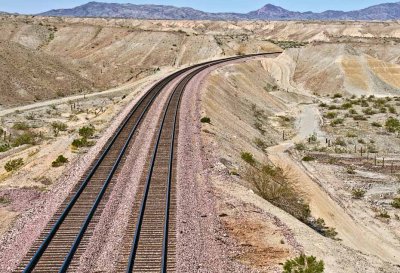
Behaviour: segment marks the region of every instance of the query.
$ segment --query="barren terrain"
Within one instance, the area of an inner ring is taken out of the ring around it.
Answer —
[[[283,262],[304,252],[324,260],[327,273],[398,272],[400,255],[400,210],[391,204],[400,194],[400,159],[399,126],[390,131],[385,123],[400,114],[400,41],[399,22],[245,22],[134,20],[118,19],[52,18],[21,16],[1,16],[0,21],[0,66],[2,72],[0,90],[0,129],[0,234],[3,246],[14,233],[38,205],[51,204],[45,211],[54,210],[71,187],[69,176],[87,164],[121,116],[121,111],[138,99],[148,86],[176,69],[206,60],[242,54],[285,49],[277,58],[263,58],[230,65],[203,74],[189,89],[181,119],[185,133],[179,137],[186,144],[193,140],[182,155],[188,157],[181,165],[192,164],[191,172],[180,171],[179,175],[197,182],[180,193],[199,191],[190,211],[180,213],[186,217],[179,225],[186,233],[187,221],[196,221],[199,235],[212,244],[214,253],[181,265],[181,271],[195,268],[206,271],[214,259],[221,269],[234,263],[239,272],[281,272]],[[248,168],[268,163],[287,170],[298,190],[309,205],[312,219],[322,218],[327,228],[333,228],[337,235],[325,235],[309,223],[300,220],[265,199],[247,177]],[[78,129],[91,125],[95,126],[94,147],[74,148],[70,144],[78,137]],[[192,247],[183,240],[177,252],[192,257],[207,246]],[[8,161],[23,158],[22,166],[10,172],[4,168]],[[59,167],[52,167],[52,162],[63,154],[69,161]],[[65,124],[65,130],[55,131],[54,122]],[[211,123],[200,123],[202,117],[208,117]],[[201,164],[191,161],[193,155],[201,160]],[[104,263],[96,261],[98,268],[104,268]],[[202,205],[209,214],[202,215]]]

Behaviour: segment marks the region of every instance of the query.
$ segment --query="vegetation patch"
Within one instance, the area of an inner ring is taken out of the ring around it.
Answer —
[[[4,167],[7,172],[10,172],[15,171],[21,168],[24,164],[24,160],[22,158],[18,158],[18,159],[11,160],[6,163]]]
[[[256,161],[254,158],[253,154],[252,154],[248,152],[242,152],[241,155],[242,160],[243,160],[247,163],[251,165],[253,165],[257,162]]]
[[[59,155],[56,160],[52,162],[52,167],[59,167],[69,162],[68,158],[64,157],[63,155]]]
[[[315,256],[306,256],[305,254],[301,254],[299,257],[289,260],[286,261],[283,266],[283,273],[323,273],[324,271],[324,263],[322,260],[318,261]]]
[[[201,117],[201,121],[200,119],[201,123],[206,123],[210,124],[211,123],[211,119],[208,117],[203,117],[202,119]]]

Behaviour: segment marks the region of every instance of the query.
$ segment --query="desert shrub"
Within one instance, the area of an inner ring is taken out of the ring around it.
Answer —
[[[359,113],[354,109],[350,109],[349,112],[351,115],[356,115]]]
[[[338,118],[339,119],[335,119],[331,122],[331,126],[335,126],[340,125],[344,123],[344,119]]]
[[[333,98],[342,98],[343,96],[343,95],[339,93],[335,93],[333,96]]]
[[[303,143],[296,143],[295,145],[295,149],[301,151],[307,150],[306,149],[306,145]]]
[[[305,156],[301,159],[306,162],[314,161],[315,159],[315,158],[309,155]]]
[[[358,143],[362,144],[366,144],[365,140],[363,139],[358,139]]]
[[[356,133],[352,132],[347,132],[346,137],[350,138],[354,138],[358,136]]]
[[[355,169],[355,168],[351,166],[352,167],[348,167],[346,171],[348,174],[356,174]]]
[[[373,122],[370,124],[374,127],[383,127],[381,126],[383,125],[378,122]]]
[[[355,199],[361,199],[365,196],[366,192],[364,189],[358,188],[354,188],[351,193],[352,193],[352,197]]]
[[[389,106],[388,109],[391,114],[397,114],[397,110],[392,106]]]
[[[347,109],[345,110],[352,108],[353,106],[354,105],[350,102],[345,102],[347,103],[342,104],[341,108],[343,109]]]
[[[383,107],[379,109],[380,113],[387,113],[387,108]]]
[[[10,203],[11,202],[8,198],[4,197],[0,197],[0,204],[5,204],[6,205]]]
[[[89,126],[85,126],[79,129],[79,135],[83,138],[87,139],[93,137],[93,136],[95,132],[95,128],[91,125]]]
[[[259,138],[255,138],[254,141],[255,145],[260,149],[264,150],[268,148],[268,144],[266,142]]]
[[[289,170],[267,164],[259,167],[249,167],[245,176],[248,180],[255,188],[257,194],[274,205],[282,209],[301,221],[306,222],[310,215],[309,205],[304,200],[303,195],[300,191],[298,185]]]
[[[326,108],[328,105],[325,103],[321,103],[320,102],[319,107]]]
[[[63,155],[59,155],[56,160],[52,162],[52,167],[59,167],[69,162],[68,158],[64,157]]]
[[[315,220],[308,221],[308,225],[323,236],[328,238],[335,239],[338,233],[336,232],[335,228],[327,227],[324,220],[325,219],[319,218]]]
[[[400,209],[400,198],[394,198],[394,199],[391,204],[392,206],[393,207],[399,209]]]
[[[94,144],[94,142],[93,141],[89,141],[85,138],[79,138],[81,139],[77,139],[73,140],[72,145],[73,147],[77,148],[93,146]]]
[[[339,108],[335,105],[331,105],[327,108],[330,110],[335,110]]]
[[[254,127],[263,135],[265,134],[265,131],[263,127],[262,123],[261,123],[257,121],[257,122],[254,123]]]
[[[365,107],[369,107],[369,103],[365,100],[361,100],[361,106],[365,108]]]
[[[284,271],[282,272],[285,273],[323,273],[324,271],[324,263],[321,259],[321,261],[317,261],[317,259],[313,256],[306,256],[305,254],[301,254],[300,256],[291,260],[287,260],[283,266]]]
[[[243,160],[247,163],[252,165],[255,164],[256,161],[255,160],[252,154],[248,152],[242,152],[241,155],[242,160]]]
[[[353,119],[357,121],[366,121],[367,119],[365,116],[361,115],[357,115],[353,116]]]
[[[377,114],[377,112],[373,110],[373,109],[369,107],[369,108],[364,109],[363,112],[364,114],[369,115],[373,115]]]
[[[338,115],[338,113],[336,112],[327,112],[325,116],[325,117],[329,119],[333,119],[337,117]]]
[[[381,218],[388,219],[390,218],[390,216],[386,210],[382,210],[382,212],[381,210],[377,216]]]
[[[59,132],[62,131],[67,131],[68,127],[68,125],[62,122],[53,122],[51,125],[55,136],[58,136]]]
[[[18,158],[18,159],[11,160],[6,163],[4,167],[7,172],[11,172],[17,170],[23,166],[24,164],[24,162],[22,158]]]
[[[1,145],[0,146],[0,152],[5,152],[11,149],[10,145],[8,144],[3,144]]]
[[[374,105],[375,108],[381,108],[385,106],[387,102],[387,100],[383,98],[378,98],[380,99],[375,100]]]
[[[340,138],[336,138],[335,142],[334,140],[334,145],[336,145],[340,146],[345,147],[347,146],[346,141],[342,138],[338,137]]]
[[[33,145],[36,144],[36,136],[34,133],[27,131],[13,139],[12,144],[12,146],[17,147],[21,146],[22,145],[29,144]]]
[[[400,122],[397,118],[389,117],[386,121],[385,126],[388,131],[393,133],[400,130]]]
[[[208,117],[203,117],[202,119],[201,117],[201,121],[200,119],[201,123],[206,123],[210,124],[211,123],[211,119]]]
[[[316,143],[318,141],[317,136],[314,132],[313,134],[309,136],[309,141],[313,143]]]
[[[20,131],[28,130],[30,127],[27,123],[23,122],[17,122],[19,123],[15,123],[12,128],[16,130],[22,130]]]

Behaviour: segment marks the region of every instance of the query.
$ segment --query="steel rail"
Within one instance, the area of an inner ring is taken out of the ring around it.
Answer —
[[[242,57],[234,57],[221,60],[211,61],[191,66],[176,72],[168,76],[154,85],[138,102],[121,124],[101,155],[92,168],[62,213],[29,262],[23,272],[28,273],[32,272],[38,263],[62,224],[77,201],[88,185],[91,179],[105,158],[112,148],[116,141],[131,119],[143,102],[147,99],[154,93],[147,104],[130,132],[128,137],[104,183],[90,211],[87,215],[85,220],[68,254],[65,258],[62,266],[59,272],[66,272],[81,241],[101,200],[125,153],[136,131],[144,117],[157,97],[168,84],[173,80],[188,71],[195,68],[200,67],[199,71],[217,63],[226,62],[233,59],[244,58]],[[246,57],[264,55],[265,53],[244,56]],[[169,173],[169,181],[171,178],[172,164]],[[167,198],[169,212],[169,195]],[[165,243],[165,248],[167,248],[167,237]]]
[[[248,58],[254,56],[269,55],[279,53],[275,52],[273,53],[264,53],[228,58],[209,62],[192,72],[178,83],[178,84],[170,96],[166,107],[164,111],[163,116],[159,130],[156,143],[155,143],[150,165],[146,180],[145,189],[141,203],[137,222],[130,255],[126,272],[128,273],[132,273],[134,268],[135,260],[139,243],[141,230],[149,194],[154,167],[156,161],[157,153],[168,110],[175,93],[179,89],[181,92],[178,99],[177,109],[175,109],[174,120],[174,128],[172,132],[172,141],[170,145],[170,154],[168,170],[168,176],[166,198],[165,219],[163,233],[162,259],[161,260],[161,272],[165,273],[167,270],[168,240],[168,227],[169,221],[170,199],[172,175],[173,153],[173,147],[175,139],[175,131],[180,102],[183,92],[190,80],[196,76],[197,74],[211,66],[230,61],[243,58]]]

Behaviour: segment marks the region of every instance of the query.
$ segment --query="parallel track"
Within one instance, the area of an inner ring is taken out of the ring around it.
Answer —
[[[175,186],[174,159],[175,135],[178,130],[178,117],[180,99],[187,84],[198,73],[210,66],[244,57],[234,57],[228,59],[213,61],[193,66],[174,73],[161,81],[150,89],[136,105],[98,156],[89,170],[70,194],[53,217],[15,272],[73,272],[79,265],[79,256],[84,252],[115,183],[116,175],[125,161],[125,152],[134,138],[137,130],[155,99],[170,82],[190,70],[195,69],[181,80],[170,96],[167,106],[165,106],[163,118],[159,123],[160,127],[157,137],[153,140],[154,149],[147,171],[147,176],[142,179],[134,205],[129,229],[125,236],[133,240],[132,249],[125,246],[123,250],[119,265],[119,272],[173,272],[175,268],[174,260],[175,252]],[[254,56],[266,54],[255,54]]]

